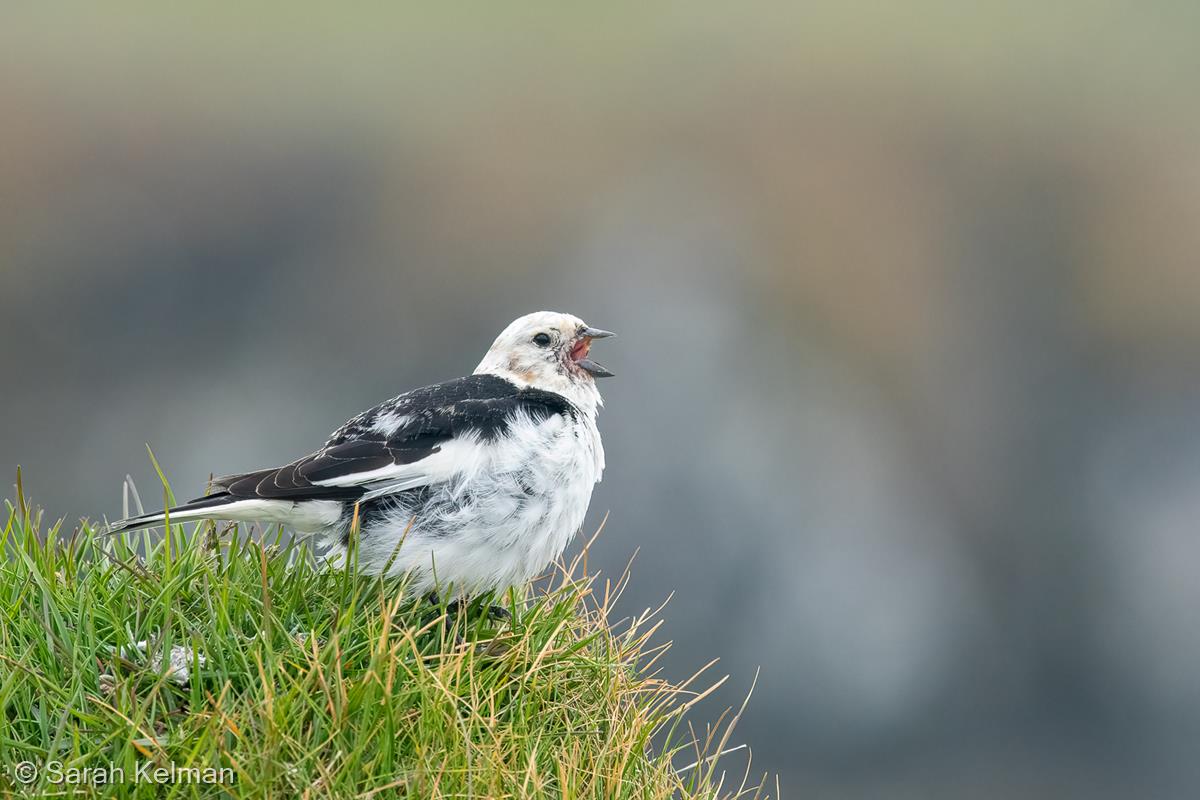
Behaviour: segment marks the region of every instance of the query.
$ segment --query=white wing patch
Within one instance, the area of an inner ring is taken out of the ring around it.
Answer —
[[[411,416],[392,411],[380,415],[371,426],[371,430],[389,437],[410,421]]]
[[[352,473],[321,481],[315,481],[314,485],[331,487],[362,486],[368,488],[368,492],[361,498],[360,502],[391,493],[427,485],[442,483],[456,477],[473,475],[488,463],[489,457],[488,448],[475,436],[464,436],[441,445],[439,451],[411,464],[391,465],[364,472]]]

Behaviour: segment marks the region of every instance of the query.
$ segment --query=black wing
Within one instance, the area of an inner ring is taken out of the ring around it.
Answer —
[[[320,451],[283,467],[221,477],[213,481],[214,488],[233,497],[300,500],[317,499],[355,501],[367,491],[371,473],[387,467],[414,464],[440,451],[444,444],[460,436],[474,436],[484,445],[505,434],[518,410],[536,419],[545,419],[555,414],[575,414],[574,407],[560,394],[522,387],[494,375],[473,375],[408,392],[360,414],[335,431]],[[341,486],[318,485],[335,479]],[[365,476],[361,484],[354,479],[359,475]]]

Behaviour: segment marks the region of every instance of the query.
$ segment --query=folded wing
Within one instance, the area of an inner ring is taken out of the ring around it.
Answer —
[[[474,375],[412,391],[370,409],[339,428],[319,451],[283,467],[221,477],[212,481],[217,493],[236,498],[299,500],[321,499],[353,501],[446,481],[456,474],[470,470],[486,458],[486,447],[506,432],[517,413],[525,413],[536,419],[573,412],[573,407],[560,395],[517,386],[505,379],[490,375]]]

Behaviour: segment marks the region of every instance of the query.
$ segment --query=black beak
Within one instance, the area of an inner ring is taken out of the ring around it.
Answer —
[[[577,365],[595,377],[611,377],[616,374],[589,358],[585,358],[576,362]]]
[[[586,357],[575,362],[579,367],[595,377],[611,377],[615,374],[591,358]],[[615,333],[592,327],[586,327],[580,332],[579,336],[593,340],[617,336]]]
[[[592,327],[586,327],[581,331],[580,335],[594,340],[597,339],[616,337],[615,333]]]

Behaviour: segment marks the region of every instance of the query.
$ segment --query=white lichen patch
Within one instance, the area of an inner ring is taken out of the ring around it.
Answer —
[[[206,663],[206,658],[204,654],[195,651],[191,648],[180,645],[172,645],[165,658],[161,651],[151,654],[149,661],[149,667],[152,671],[163,674],[171,681],[181,686],[186,686],[190,682],[192,665],[203,667]],[[134,648],[141,657],[146,657],[149,645],[145,639],[134,644]],[[123,651],[121,655],[126,658],[131,657],[129,653]]]

